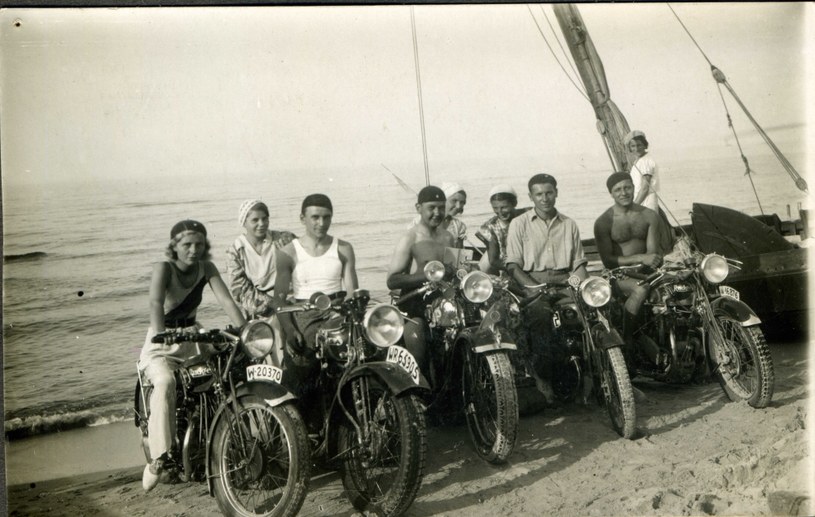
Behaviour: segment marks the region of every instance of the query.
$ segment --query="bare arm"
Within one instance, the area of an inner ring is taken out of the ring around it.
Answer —
[[[538,292],[538,289],[534,289],[528,286],[538,285],[538,282],[535,280],[524,271],[519,264],[512,262],[506,265],[507,270],[515,281],[526,291],[527,295],[530,295]]]
[[[338,250],[343,266],[343,284],[347,292],[352,292],[358,288],[358,280],[355,268],[355,256],[353,248],[350,243],[340,240],[338,244]]]
[[[634,203],[641,204],[650,191],[651,174],[643,174],[641,177],[642,179],[639,192],[635,195]]]
[[[226,313],[234,326],[241,327],[247,322],[230,294],[227,287],[214,264],[208,261],[204,262],[205,271],[209,284],[219,303]]]
[[[274,304],[276,309],[286,305],[286,300],[291,284],[292,273],[295,266],[295,262],[291,255],[295,253],[293,245],[289,244],[276,253],[276,277],[274,293]],[[291,314],[279,314],[279,320],[284,331],[287,337],[296,336],[297,332],[292,323]]]
[[[486,242],[487,246],[487,252],[490,264],[493,268],[500,269],[504,267],[504,264],[501,263],[500,250],[497,237],[493,233],[490,240]]]
[[[165,331],[164,318],[164,304],[166,292],[166,288],[168,284],[170,271],[169,266],[166,262],[154,263],[149,293],[150,317],[150,326],[155,333],[160,333]]]

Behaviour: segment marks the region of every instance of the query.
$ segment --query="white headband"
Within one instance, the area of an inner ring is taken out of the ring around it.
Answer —
[[[244,223],[252,207],[259,203],[262,203],[262,201],[255,199],[251,199],[243,202],[240,207],[238,216],[239,226],[243,226]]]

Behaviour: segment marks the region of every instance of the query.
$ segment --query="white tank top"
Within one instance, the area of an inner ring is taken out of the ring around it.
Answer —
[[[308,299],[314,292],[321,292],[328,295],[336,293],[342,289],[342,280],[343,266],[338,253],[338,239],[333,238],[332,244],[324,254],[315,257],[307,253],[297,239],[292,240],[296,255],[297,262],[292,274],[293,297],[299,300]]]

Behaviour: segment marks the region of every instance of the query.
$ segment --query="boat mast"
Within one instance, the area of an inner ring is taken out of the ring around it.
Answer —
[[[624,143],[624,137],[629,131],[629,126],[625,118],[611,99],[602,63],[579,12],[573,4],[554,4],[553,9],[585,88],[597,118],[597,129],[601,136],[615,172],[628,172],[631,167]]]

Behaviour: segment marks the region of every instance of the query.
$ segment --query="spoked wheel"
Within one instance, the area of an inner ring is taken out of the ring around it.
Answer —
[[[618,346],[599,351],[600,363],[599,373],[600,377],[600,387],[604,404],[608,412],[614,430],[621,436],[628,439],[633,439],[636,429],[636,409],[632,386],[622,350]]]
[[[426,447],[425,417],[417,397],[408,393],[394,396],[386,385],[374,377],[361,377],[351,381],[351,391],[354,407],[349,409],[356,419],[353,424],[345,420],[339,430],[339,453],[341,461],[341,474],[346,497],[359,512],[371,512],[379,516],[395,516],[404,513],[413,501],[422,481]]]
[[[771,355],[763,334],[758,325],[743,327],[740,322],[727,317],[716,316],[716,322],[720,328],[721,340],[717,339],[716,332],[711,332],[709,341],[712,366],[711,370],[730,400],[736,401],[745,400],[754,408],[765,408],[771,401],[774,389],[774,371]]]
[[[219,506],[224,515],[246,517],[253,516],[295,516],[301,507],[308,487],[310,467],[309,443],[304,424],[298,412],[289,404],[271,407],[258,397],[244,397],[239,401],[240,413],[237,419],[231,414],[223,416],[219,421],[213,435],[212,455],[210,459],[210,472],[214,479],[214,493]]]
[[[477,354],[465,352],[462,370],[462,387],[465,415],[469,431],[477,453],[481,458],[491,463],[498,464],[505,462],[513,450],[517,437],[519,420],[518,411],[518,400],[513,371],[507,353]]]

